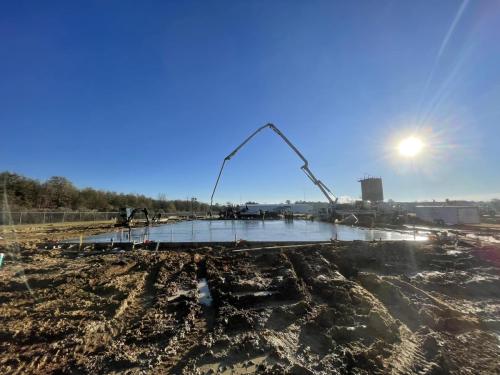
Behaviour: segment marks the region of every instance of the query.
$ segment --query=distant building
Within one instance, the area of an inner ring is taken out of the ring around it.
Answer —
[[[468,206],[468,207],[472,206],[477,207],[479,203],[471,201],[457,201],[453,200],[439,201],[433,200],[433,201],[399,202],[395,202],[402,210],[411,213],[416,213],[416,206],[427,206],[440,207],[447,206],[445,207],[452,206]]]
[[[368,177],[360,179],[362,194],[362,201],[380,202],[384,200],[383,196],[383,192],[382,179],[378,177]]]
[[[480,223],[480,217],[479,208],[476,206],[416,206],[415,211],[416,217],[424,221],[431,223],[443,223],[448,225],[463,224],[476,224]]]

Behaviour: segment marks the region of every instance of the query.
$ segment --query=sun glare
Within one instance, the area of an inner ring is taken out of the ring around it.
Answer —
[[[402,140],[399,144],[398,148],[400,155],[409,158],[415,157],[417,155],[421,152],[424,146],[423,142],[418,138],[412,136]]]

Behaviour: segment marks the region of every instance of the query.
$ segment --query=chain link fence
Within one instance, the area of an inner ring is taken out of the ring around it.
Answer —
[[[77,211],[60,212],[62,211],[46,212],[23,211],[16,212],[0,211],[0,225],[42,224],[73,222],[104,221],[114,221],[118,215],[118,212]],[[206,212],[174,212],[170,213],[163,213],[161,214],[163,218],[175,216],[176,217],[186,217],[194,215],[194,216],[201,217],[206,216]],[[145,220],[145,216],[143,212],[137,212],[134,216],[134,220]],[[148,217],[151,221],[152,216]]]
[[[2,211],[0,214],[0,225],[38,224],[55,223],[90,221],[105,221],[114,220],[117,216],[119,212],[106,212],[84,211],[62,212],[58,211],[50,212],[33,212],[29,211],[19,212],[10,212]]]

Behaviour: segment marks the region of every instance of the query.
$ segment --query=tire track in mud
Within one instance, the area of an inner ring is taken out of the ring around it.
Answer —
[[[386,361],[387,369],[393,374],[409,374],[413,373],[424,374],[429,374],[436,364],[427,360],[423,353],[423,345],[422,338],[418,335],[412,332],[405,326],[400,326],[400,342],[396,345],[394,345],[392,354]]]
[[[308,307],[296,321],[287,327],[284,335],[278,332],[269,335],[270,341],[287,360],[290,364],[290,369],[295,372],[309,374],[329,372],[328,368],[332,369],[328,358],[333,355],[335,349],[330,337],[321,332],[321,328],[317,324],[317,320],[324,308],[329,309],[331,303],[320,291],[314,281],[319,277],[324,276],[319,269],[332,266],[320,253],[314,253],[317,263],[312,267],[309,257],[302,252],[286,251],[283,255],[297,279],[304,297],[300,303],[305,303]],[[344,279],[342,275],[338,274],[333,276]]]
[[[164,363],[157,369],[157,373],[161,373],[167,371],[173,374],[182,374],[189,360],[202,352],[204,338],[212,331],[216,312],[212,303],[210,306],[203,305],[193,309],[190,313],[192,319],[186,322],[179,333],[174,337],[165,350],[170,350],[171,355],[168,361]],[[190,265],[195,269],[197,283],[202,279],[208,280],[206,266],[206,259],[196,259],[196,255]],[[198,305],[200,302],[199,289],[196,289],[195,295]]]
[[[207,345],[197,347],[189,354],[198,359],[189,361],[188,366],[183,368],[184,373],[193,374],[198,367],[203,374],[210,373],[255,373],[258,367],[276,363],[276,356],[281,356],[288,364],[292,363],[298,368],[306,369],[288,353],[297,346],[299,325],[294,324],[296,306],[303,297],[298,297],[298,279],[289,260],[282,254],[245,254],[233,254],[229,257],[215,257],[210,259],[209,280],[214,282],[215,306],[218,311],[213,336],[207,338]],[[285,314],[290,320],[282,326],[280,322]],[[274,327],[277,323],[281,328]],[[227,329],[227,333],[220,336]],[[259,320],[263,316],[268,317]]]
[[[376,311],[386,314],[394,319],[398,319],[401,324],[398,329],[399,333],[398,342],[392,346],[391,355],[384,362],[387,371],[393,374],[429,374],[436,365],[436,364],[425,359],[422,339],[419,334],[415,332],[418,328],[417,321],[411,320],[414,316],[408,316],[408,308],[410,302],[404,294],[397,294],[399,291],[396,286],[371,274],[369,276],[374,277],[389,287],[389,291],[381,291],[374,282],[368,275],[360,274],[356,279],[359,283],[359,288],[362,288],[363,293],[367,294],[374,304]],[[397,305],[403,302],[403,308]]]
[[[401,322],[412,332],[418,329],[420,317],[416,308],[408,297],[402,293],[400,289],[374,274],[368,273],[361,273],[356,277],[356,281],[368,292],[369,292],[373,299],[379,302],[379,306],[388,312],[393,317]]]
[[[193,306],[194,297],[181,295],[180,301],[170,301],[171,296],[180,286],[184,287],[192,279],[196,279],[192,270],[193,262],[186,263],[181,259],[170,263],[165,256],[159,258],[148,259],[134,267],[136,272],[134,286],[128,295],[117,308],[112,318],[103,322],[95,323],[88,328],[83,347],[85,350],[83,354],[94,354],[94,363],[90,363],[84,357],[77,368],[83,368],[87,371],[113,371],[148,367],[151,371],[156,368],[166,370],[171,367],[170,361],[175,358],[171,354],[171,349],[175,347],[184,347],[184,340],[189,334],[195,310]],[[146,271],[141,270],[146,265]]]
[[[165,261],[158,261],[146,270],[139,274],[133,290],[129,292],[128,296],[123,300],[111,319],[100,322],[92,323],[86,327],[83,343],[83,352],[92,352],[100,346],[107,345],[118,337],[122,333],[126,326],[129,326],[141,319],[142,314],[153,304],[154,294],[154,284],[157,278],[159,270],[165,263]]]
[[[431,373],[440,366],[435,361],[440,359],[435,357],[438,350],[437,340],[431,336],[425,336],[422,331],[424,326],[443,332],[451,330],[457,333],[466,332],[477,328],[479,324],[477,320],[467,317],[444,302],[431,295],[427,292],[409,283],[391,276],[377,276],[373,274],[360,273],[357,278],[368,293],[372,294],[373,298],[378,301],[381,307],[387,310],[390,315],[399,320],[403,324],[399,327],[400,343],[394,346],[392,356],[385,362],[392,373],[399,374],[415,373],[422,374]]]
[[[314,299],[310,291],[307,283],[304,277],[304,273],[302,269],[303,263],[299,265],[296,259],[295,260],[291,259],[290,255],[285,252],[282,255],[286,261],[289,268],[293,273],[298,282],[301,291],[304,295],[304,299],[306,302],[310,302]]]
[[[386,371],[395,374],[405,374],[414,373],[425,374],[430,373],[435,364],[426,360],[423,354],[421,338],[411,330],[404,324],[399,327],[398,342],[396,345],[391,345],[392,353],[389,357],[384,360],[384,367]],[[394,313],[400,317],[402,316],[384,302],[380,300],[361,284],[355,281],[344,280],[347,282],[353,283],[349,294],[356,295],[372,304],[370,311],[376,311],[376,315],[377,319],[372,323],[370,317],[373,315],[368,314],[368,319],[366,323],[369,325],[375,324],[374,328],[378,327],[379,316],[383,319],[393,319]],[[291,263],[297,275],[301,278],[303,283],[307,289],[311,288],[311,301],[321,305],[331,305],[332,301],[328,301],[321,293],[315,293],[314,281],[312,284],[311,273],[312,269],[308,269],[307,260],[301,255],[296,255],[291,257]],[[386,334],[381,329],[379,334]]]
[[[192,328],[187,331],[179,333],[180,338],[175,341],[175,346],[183,349],[180,351],[176,351],[174,355],[172,355],[168,362],[162,365],[158,373],[166,373],[163,371],[167,371],[172,374],[182,374],[184,369],[187,365],[189,360],[202,352],[201,344],[204,336],[209,332],[208,325],[204,323],[205,319],[196,319],[193,324]]]
[[[128,336],[130,336],[130,330],[141,324],[155,303],[156,294],[154,286],[157,280],[160,269],[165,265],[165,260],[155,262],[147,271],[146,270],[143,274],[134,290],[121,305],[117,311],[113,319],[116,328],[112,338],[119,342],[128,342]],[[135,362],[132,358],[130,362]]]
[[[498,294],[489,280],[466,284],[473,277],[500,275],[499,269],[469,268],[457,275],[453,267],[447,274],[435,260],[443,259],[443,251],[424,244],[357,244],[335,244],[329,247],[272,251],[242,251],[236,254],[223,249],[155,252],[138,250],[123,254],[96,254],[70,260],[39,252],[39,259],[26,269],[41,303],[34,306],[26,292],[17,291],[17,277],[3,277],[12,287],[0,294],[5,321],[4,335],[10,334],[0,366],[2,373],[168,373],[177,374],[214,373],[339,374],[346,373],[369,374],[498,373],[498,341],[491,328],[484,328],[481,316],[470,310],[458,308],[466,297],[483,304],[498,301]],[[203,310],[198,300],[197,281],[206,276],[214,299],[212,311]],[[437,276],[414,276],[414,267],[401,268],[409,257],[408,252],[430,273],[440,270]],[[483,294],[476,296],[473,292],[484,285]],[[486,318],[495,319],[495,310],[490,310]],[[459,281],[459,288],[446,294]],[[25,311],[26,306],[33,306],[32,311]],[[44,271],[49,264],[51,272]]]

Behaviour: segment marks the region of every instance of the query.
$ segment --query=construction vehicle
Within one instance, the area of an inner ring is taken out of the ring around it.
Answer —
[[[219,219],[224,220],[229,220],[240,219],[240,213],[239,208],[238,206],[232,207],[234,206],[227,206],[219,212]]]
[[[119,209],[119,213],[116,222],[115,226],[121,226],[130,227],[132,223],[132,221],[134,217],[137,212],[143,212],[145,217],[147,227],[148,226],[150,225],[149,214],[147,209],[145,208],[135,208],[123,207]]]
[[[321,181],[315,177],[315,176],[309,168],[308,161],[302,154],[280,130],[272,123],[265,124],[267,125],[262,126],[255,131],[248,137],[236,148],[228,155],[224,158],[211,196],[209,216],[211,216],[213,202],[213,198],[226,163],[228,161],[246,144],[257,134],[261,131],[267,128],[272,130],[283,139],[286,144],[291,148],[304,163],[300,168],[303,170],[306,175],[320,190],[327,199],[329,204],[328,209],[323,214],[321,219],[332,220],[336,219],[335,208],[338,198],[335,197],[330,189]]]

